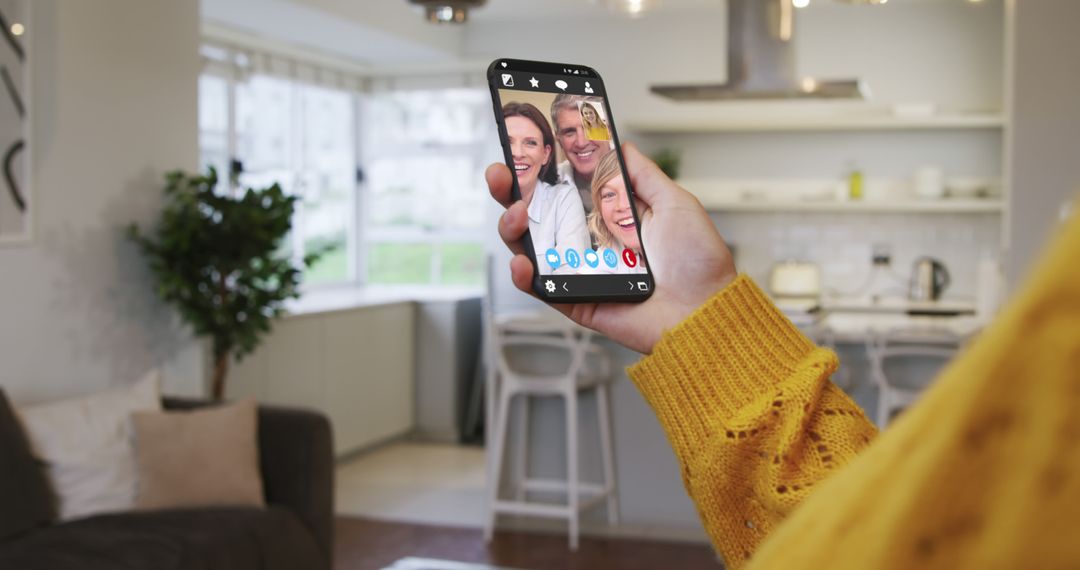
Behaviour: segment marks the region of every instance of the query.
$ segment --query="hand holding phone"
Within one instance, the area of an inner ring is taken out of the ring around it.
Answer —
[[[529,230],[522,238],[523,252],[533,263],[532,293],[549,302],[640,302],[649,297],[655,286],[640,231],[640,221],[618,142],[617,131],[602,79],[593,69],[583,66],[514,60],[497,60],[489,67],[488,74],[495,116],[506,163],[513,173],[511,195],[525,204]]]
[[[731,254],[709,217],[697,199],[672,181],[652,162],[629,143],[623,147],[629,179],[636,192],[643,241],[649,244],[650,268],[655,273],[655,292],[643,303],[596,303],[556,304],[552,306],[579,324],[593,329],[633,350],[648,354],[665,330],[672,328],[687,317],[698,307],[735,278],[736,271]],[[533,263],[525,253],[525,245],[522,241],[529,227],[528,212],[523,202],[512,197],[513,174],[505,164],[493,164],[487,169],[486,177],[491,195],[507,209],[499,222],[499,234],[516,256],[511,260],[511,273],[515,286],[531,294],[535,275]]]

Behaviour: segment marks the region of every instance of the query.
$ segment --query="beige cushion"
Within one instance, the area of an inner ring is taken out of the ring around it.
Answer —
[[[136,485],[136,473],[131,436],[130,415],[135,411],[161,409],[159,371],[153,370],[129,387],[88,396],[55,402],[22,407],[17,410],[35,456],[46,465],[49,480],[58,500],[58,512],[61,520],[69,520],[106,512],[124,511],[133,508]]]
[[[256,403],[252,398],[228,405],[190,411],[134,414],[135,450],[139,479],[136,507],[143,508],[197,507],[219,505],[264,505],[263,490],[258,460]]]

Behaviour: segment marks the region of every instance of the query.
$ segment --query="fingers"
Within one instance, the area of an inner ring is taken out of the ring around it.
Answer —
[[[531,295],[536,296],[532,289],[533,269],[532,263],[526,255],[522,254],[517,254],[511,260],[510,265],[512,281],[518,289]]]
[[[638,214],[641,219],[641,222],[645,220],[647,216],[651,216],[651,209],[649,205],[635,195],[635,208]]]
[[[499,235],[511,251],[515,254],[522,254],[524,251],[521,241],[523,235],[528,228],[528,215],[526,207],[522,201],[517,201],[508,208],[499,219],[498,226]]]
[[[625,143],[622,147],[628,173],[630,177],[635,196],[650,205],[654,204],[658,200],[663,200],[664,195],[678,188],[659,168],[654,162],[647,157],[632,143]]]
[[[493,198],[505,207],[509,207],[512,202],[512,174],[509,168],[505,164],[499,163],[493,163],[486,169],[485,176],[491,194]]]
[[[511,275],[512,281],[517,288],[533,297],[537,297],[536,293],[532,290],[533,270],[533,266],[527,255],[519,254],[512,258],[510,263]],[[572,311],[575,305],[569,304],[548,304],[553,308],[568,317],[572,317]]]
[[[520,200],[513,204],[512,199],[512,174],[506,164],[496,163],[489,166],[486,170],[485,175],[492,197],[507,209],[500,218],[498,225],[499,235],[514,254],[522,254],[524,251],[520,241],[523,235],[528,228],[528,219],[526,207]]]

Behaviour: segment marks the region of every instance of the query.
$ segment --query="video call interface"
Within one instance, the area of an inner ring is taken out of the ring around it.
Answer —
[[[529,230],[541,275],[647,274],[634,214],[616,152],[605,99],[597,94],[596,79],[516,72],[499,74],[499,96],[515,173],[529,216]]]

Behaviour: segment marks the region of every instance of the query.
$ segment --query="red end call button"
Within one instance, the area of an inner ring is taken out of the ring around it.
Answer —
[[[631,268],[635,267],[637,264],[637,258],[635,253],[630,249],[628,248],[623,250],[622,255],[623,260],[626,265]]]

